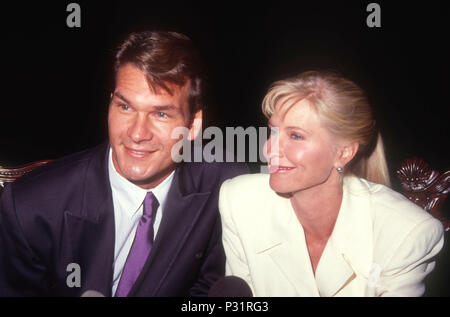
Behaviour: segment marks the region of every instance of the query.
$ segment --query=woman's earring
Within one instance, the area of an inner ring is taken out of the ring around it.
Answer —
[[[338,167],[336,170],[340,173],[343,173],[343,168],[342,167]]]

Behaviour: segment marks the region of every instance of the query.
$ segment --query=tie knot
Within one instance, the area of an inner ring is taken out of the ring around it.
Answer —
[[[152,192],[147,192],[144,201],[143,215],[146,216],[151,217],[153,213],[155,213],[159,205],[159,203],[157,199]]]

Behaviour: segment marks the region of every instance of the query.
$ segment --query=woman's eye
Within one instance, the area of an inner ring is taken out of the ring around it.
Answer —
[[[291,136],[291,138],[295,140],[300,140],[304,138],[300,135],[295,133],[292,133]]]

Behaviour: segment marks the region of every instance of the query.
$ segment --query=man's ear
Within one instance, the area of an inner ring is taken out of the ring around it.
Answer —
[[[339,149],[338,154],[337,163],[336,161],[337,166],[335,167],[345,167],[345,165],[351,161],[357,153],[359,148],[359,143],[357,142],[353,142],[347,144],[343,146]]]
[[[202,110],[198,110],[195,114],[192,121],[191,126],[189,130],[188,140],[191,141],[193,141],[197,136],[200,132],[202,128],[202,124],[203,114]]]

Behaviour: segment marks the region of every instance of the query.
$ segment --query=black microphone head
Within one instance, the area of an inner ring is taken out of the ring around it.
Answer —
[[[235,276],[227,276],[220,279],[213,284],[208,293],[208,297],[253,297],[252,291],[246,281],[239,277]]]
[[[81,296],[82,297],[106,297],[103,294],[97,291],[93,290],[88,290],[84,292]]]

